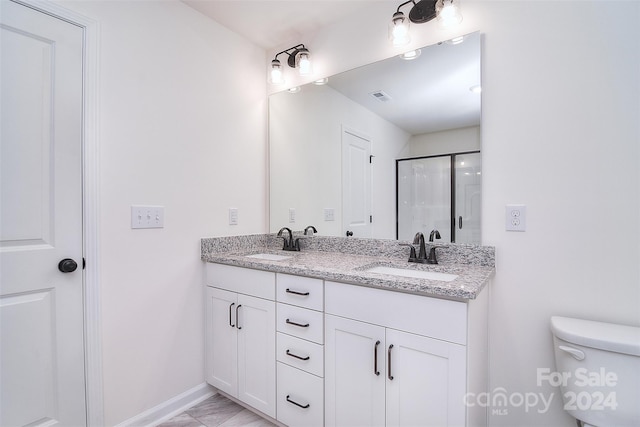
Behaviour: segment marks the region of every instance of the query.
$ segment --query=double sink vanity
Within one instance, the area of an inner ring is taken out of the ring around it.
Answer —
[[[474,403],[471,397],[487,391],[488,358],[487,339],[488,285],[494,273],[494,251],[492,247],[452,244],[438,245],[439,265],[408,263],[409,249],[398,241],[317,236],[300,239],[300,251],[282,251],[282,239],[271,234],[202,239],[201,256],[206,268],[206,381],[220,391],[271,419],[288,426],[383,426],[387,425],[442,426],[486,425],[487,409]]]

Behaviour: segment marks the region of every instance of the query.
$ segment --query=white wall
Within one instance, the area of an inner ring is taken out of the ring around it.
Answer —
[[[369,138],[371,142],[371,154],[375,156],[372,171],[373,192],[372,203],[372,213],[374,217],[373,238],[395,238],[395,160],[409,139],[409,134],[328,86],[305,85],[299,93],[284,92],[271,96],[269,109],[270,117],[270,167],[271,173],[270,214],[270,228],[273,233],[286,226],[298,231],[313,224],[321,235],[342,236],[342,129],[348,129]],[[323,208],[334,208],[335,221],[324,221]],[[289,223],[288,208],[296,208],[296,223]]]
[[[572,426],[576,423],[563,411],[558,390],[536,384],[537,368],[554,368],[549,318],[553,314],[640,325],[640,167],[640,26],[640,2],[600,1],[466,1],[462,2],[464,22],[452,32],[438,29],[435,23],[413,25],[414,47],[478,30],[484,32],[482,138],[483,166],[483,244],[497,246],[497,273],[490,290],[491,388],[504,387],[508,393],[556,393],[549,411],[510,406],[505,414],[491,416],[492,426]],[[322,31],[297,38],[291,42],[304,42],[312,51],[318,76],[329,75],[393,55],[394,51],[386,39],[386,23],[396,9],[394,5],[378,1],[362,14]],[[504,210],[507,203],[527,204],[527,230],[524,234],[504,231]]]
[[[476,151],[481,149],[481,130],[480,126],[467,127],[412,136],[405,150],[402,154],[405,157],[414,157],[445,154],[469,151]]]
[[[199,238],[204,237],[265,232],[266,226],[266,109],[264,72],[265,52],[181,3],[173,1],[60,2],[64,6],[100,22],[99,85],[100,235],[105,425],[113,426],[204,382],[202,269]],[[130,208],[131,204],[156,204],[165,206],[165,228],[157,230],[130,230]],[[227,208],[239,208],[239,226],[227,226]]]

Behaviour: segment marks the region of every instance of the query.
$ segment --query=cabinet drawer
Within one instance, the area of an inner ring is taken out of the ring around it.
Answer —
[[[206,285],[218,288],[271,300],[275,300],[275,273],[264,271],[213,263],[206,263]]]
[[[277,303],[277,331],[281,332],[311,341],[319,344],[323,344],[323,313],[285,304]]]
[[[276,297],[277,301],[289,304],[303,307],[319,311],[323,311],[323,280],[284,274],[277,274],[276,280],[277,284]]]
[[[289,426],[295,427],[300,426],[323,426],[324,403],[323,394],[323,379],[279,362],[277,364],[277,420]]]
[[[455,343],[466,345],[467,333],[467,303],[385,290],[325,281],[325,313],[349,318]]]
[[[300,369],[322,378],[324,369],[323,356],[323,346],[312,342],[281,333],[277,333],[277,360],[281,362]]]

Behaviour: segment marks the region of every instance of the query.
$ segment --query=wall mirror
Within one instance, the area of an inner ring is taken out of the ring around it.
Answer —
[[[399,192],[416,191],[399,188],[401,177],[395,166],[399,159],[432,157],[437,155],[480,151],[480,124],[481,44],[480,33],[476,32],[465,36],[418,49],[411,61],[396,56],[329,77],[325,84],[307,84],[294,91],[282,91],[269,97],[270,191],[270,231],[275,232],[285,226],[298,231],[311,224],[324,236],[345,236],[348,231],[353,236],[387,239],[408,238],[399,234],[399,229],[406,228],[429,232],[433,224],[424,224],[411,209],[399,214]],[[409,225],[398,228],[398,217],[408,217]],[[417,197],[415,203],[431,203],[431,197]],[[474,205],[479,215],[479,204],[476,198]],[[448,215],[457,219],[456,211]],[[421,206],[422,212],[430,206]],[[479,190],[477,179],[474,187]]]

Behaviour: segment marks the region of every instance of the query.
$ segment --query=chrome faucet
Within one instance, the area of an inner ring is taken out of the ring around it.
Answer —
[[[277,237],[283,238],[284,243],[283,244],[283,250],[288,251],[300,251],[299,243],[299,239],[294,240],[292,230],[286,227],[282,227],[277,234]],[[288,238],[283,235],[284,230],[289,234]]]

